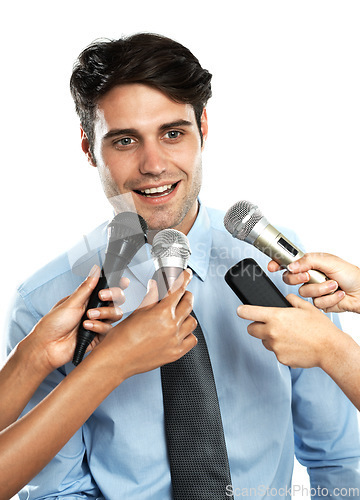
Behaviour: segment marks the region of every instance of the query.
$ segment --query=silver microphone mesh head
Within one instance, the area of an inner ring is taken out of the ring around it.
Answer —
[[[157,261],[166,259],[167,262],[169,258],[172,259],[181,260],[183,269],[187,268],[187,263],[191,253],[190,246],[188,239],[183,233],[174,229],[165,229],[156,234],[153,241],[153,245],[151,251],[152,257]]]
[[[233,205],[226,213],[224,219],[224,225],[231,235],[241,240],[245,240],[247,238],[254,227],[263,217],[263,215],[256,205],[246,200],[242,200]]]

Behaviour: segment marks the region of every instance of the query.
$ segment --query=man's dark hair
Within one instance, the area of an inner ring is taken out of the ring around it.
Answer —
[[[192,105],[202,141],[201,124],[201,118],[204,107],[211,96],[211,74],[206,70],[202,68],[198,60],[186,47],[171,39],[157,34],[141,33],[116,40],[106,40],[96,41],[89,45],[80,55],[74,66],[70,82],[70,88],[82,126],[90,144],[90,149],[93,154],[94,138],[94,122],[97,104],[100,99],[115,86],[133,83],[141,83],[160,90],[175,102],[184,103]]]

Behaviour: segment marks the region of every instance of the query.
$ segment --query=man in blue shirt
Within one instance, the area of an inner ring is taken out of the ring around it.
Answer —
[[[291,369],[278,363],[274,354],[266,350],[260,341],[246,334],[247,323],[236,316],[238,300],[224,281],[224,274],[233,264],[246,257],[252,257],[266,268],[266,258],[253,247],[234,239],[224,230],[222,213],[204,207],[199,200],[202,172],[201,156],[208,130],[205,106],[211,94],[211,76],[185,47],[159,35],[141,34],[126,39],[92,44],[80,56],[71,78],[71,89],[82,126],[82,147],[91,165],[98,169],[104,191],[115,211],[119,212],[122,199],[130,197],[135,208],[154,232],[171,226],[187,234],[192,252],[189,264],[195,274],[188,289],[194,294],[194,310],[205,336],[215,378],[232,479],[225,495],[279,498],[290,496],[294,451],[301,462],[309,468],[313,497],[335,496],[342,498],[360,496],[360,446],[356,412],[349,401],[327,375],[317,369]],[[106,399],[49,465],[20,493],[20,498],[87,498],[171,500],[171,480],[166,446],[160,369],[128,379]],[[106,226],[102,225],[87,236],[86,245],[81,243],[42,269],[20,287],[9,325],[8,344],[10,349],[31,331],[34,325],[59,299],[73,291],[95,263],[102,262],[106,244]],[[147,282],[155,272],[148,243],[135,255],[125,274],[130,280],[124,307],[124,317],[136,308],[144,296]],[[28,409],[45,397],[74,367],[69,364],[52,373],[35,394]],[[286,285],[275,277],[276,284],[286,294]],[[296,236],[286,233],[296,244]]]

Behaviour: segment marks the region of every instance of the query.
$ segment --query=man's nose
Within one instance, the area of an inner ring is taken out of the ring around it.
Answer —
[[[163,151],[162,152],[160,144],[151,143],[144,143],[142,154],[140,160],[139,169],[142,174],[147,174],[158,175],[162,173],[166,170],[166,164]]]

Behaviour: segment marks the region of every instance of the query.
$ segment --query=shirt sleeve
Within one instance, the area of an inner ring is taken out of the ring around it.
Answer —
[[[319,368],[310,369],[292,369],[293,399],[293,412],[296,456],[300,463],[307,467],[310,479],[312,498],[319,499],[334,497],[339,499],[356,498],[360,497],[360,446],[359,427],[356,409],[341,390],[329,376]],[[340,328],[339,319],[334,314],[333,322]]]
[[[86,459],[86,451],[81,428],[68,442],[53,460],[26,486],[18,494],[20,500],[25,499],[29,500],[42,498],[65,499],[99,499],[103,498],[92,477]],[[7,354],[29,333],[41,317],[26,296],[24,297],[18,292],[9,317],[8,325],[5,334],[5,343]],[[50,374],[39,387],[22,414],[27,413],[52,391],[63,380],[65,373],[62,368]]]

